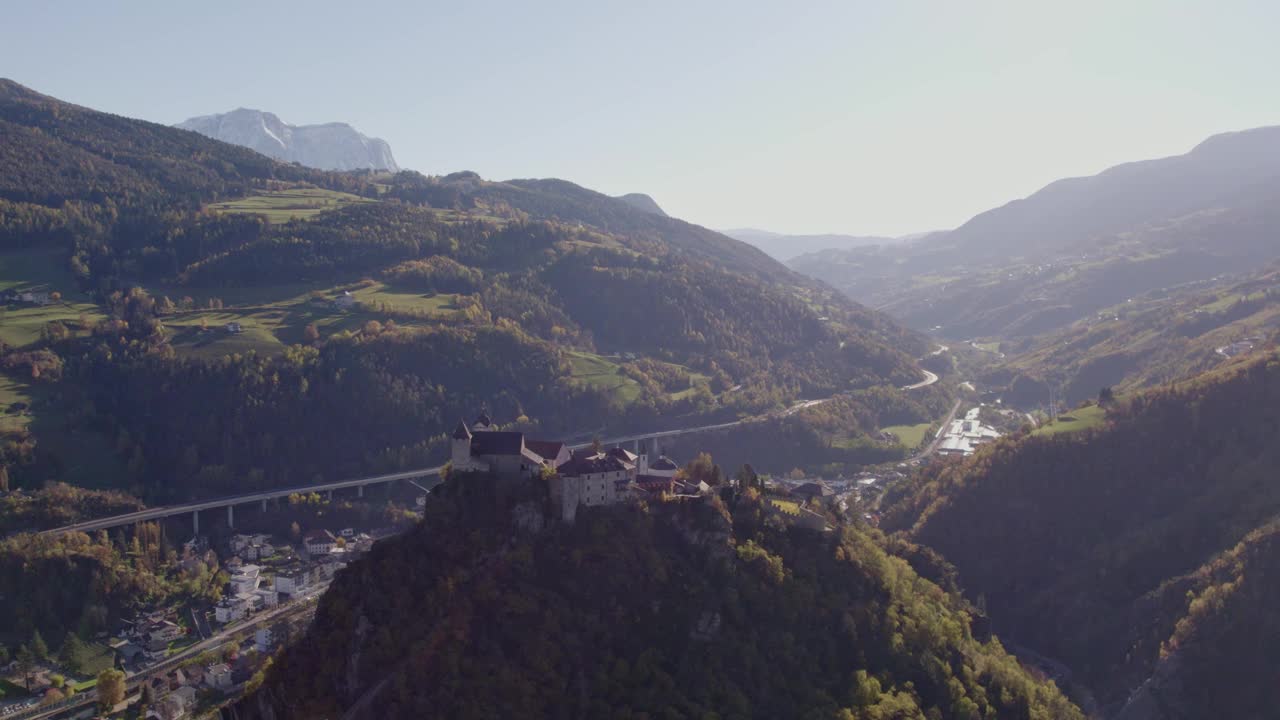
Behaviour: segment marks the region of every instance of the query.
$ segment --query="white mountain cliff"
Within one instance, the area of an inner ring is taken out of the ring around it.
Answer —
[[[197,132],[218,140],[247,147],[270,157],[319,169],[344,170],[371,168],[379,170],[398,171],[390,146],[381,139],[367,137],[346,123],[331,123],[297,126],[286,123],[273,113],[241,108],[227,113],[195,117],[180,123],[176,127]]]

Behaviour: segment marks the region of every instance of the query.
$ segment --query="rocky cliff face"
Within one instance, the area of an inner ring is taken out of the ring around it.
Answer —
[[[249,148],[273,158],[287,162],[297,162],[305,166],[329,170],[349,170],[369,168],[394,172],[399,170],[388,143],[380,139],[367,137],[346,123],[331,123],[297,126],[286,123],[273,113],[241,108],[227,113],[195,117],[175,126],[196,132],[215,139]]]

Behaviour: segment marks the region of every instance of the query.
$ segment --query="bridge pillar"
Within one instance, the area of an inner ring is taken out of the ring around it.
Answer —
[[[265,513],[268,511],[268,501],[265,497],[262,501],[262,512]]]
[[[639,454],[640,450],[640,439],[636,438],[633,442],[633,450],[634,454]]]
[[[228,505],[227,508],[227,519],[229,528],[234,528],[234,506]]]
[[[361,486],[357,486],[358,496],[358,497],[363,498],[364,494],[364,485],[359,485]]]
[[[333,492],[334,491],[331,490],[327,491],[327,500],[332,503],[333,496]]]
[[[193,535],[199,536],[199,511],[193,511]]]

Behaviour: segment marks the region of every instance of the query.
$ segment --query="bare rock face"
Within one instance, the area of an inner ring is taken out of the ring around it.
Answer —
[[[394,160],[390,146],[384,140],[367,137],[346,123],[331,123],[297,126],[286,123],[273,113],[241,108],[227,113],[191,118],[175,127],[197,132],[217,140],[243,146],[284,162],[296,162],[309,167],[327,170],[353,170],[366,168],[396,172],[399,168]]]

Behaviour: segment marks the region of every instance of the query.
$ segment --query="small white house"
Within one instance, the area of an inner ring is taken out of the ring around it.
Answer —
[[[225,325],[224,328],[228,333],[233,334],[243,333],[243,328],[241,324],[237,322],[230,322]]]
[[[348,310],[354,307],[357,301],[355,297],[348,291],[343,291],[342,295],[338,296],[333,302],[334,307],[341,310]]]

